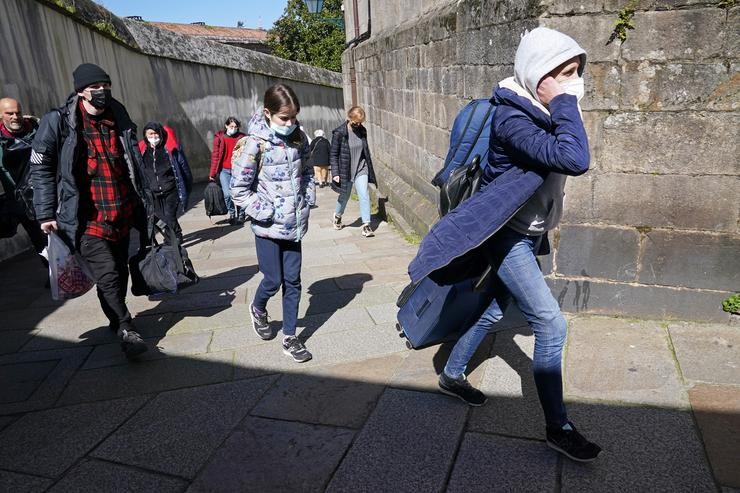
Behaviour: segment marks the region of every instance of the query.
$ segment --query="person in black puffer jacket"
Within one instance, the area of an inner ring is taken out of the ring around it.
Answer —
[[[142,156],[142,173],[145,178],[144,182],[147,186],[146,193],[150,194],[150,199],[153,206],[153,213],[156,218],[164,221],[167,225],[177,236],[182,242],[182,229],[177,219],[177,215],[180,204],[186,205],[187,197],[186,175],[189,171],[182,168],[188,166],[181,160],[177,159],[176,149],[171,152],[167,149],[166,145],[168,134],[160,123],[150,122],[144,126],[144,141],[140,143],[140,151],[143,147]]]

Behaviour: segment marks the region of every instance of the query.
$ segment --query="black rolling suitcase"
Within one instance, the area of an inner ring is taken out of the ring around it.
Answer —
[[[410,349],[417,349],[454,339],[462,331],[468,328],[477,320],[493,299],[493,290],[487,287],[478,290],[474,290],[475,279],[469,279],[452,285],[441,285],[427,277],[416,284],[412,283],[405,288],[398,299],[397,304],[399,308],[396,327],[402,337],[406,338],[406,346]]]

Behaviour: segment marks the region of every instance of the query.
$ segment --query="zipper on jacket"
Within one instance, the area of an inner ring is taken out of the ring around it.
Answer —
[[[292,148],[286,146],[285,149],[289,164],[289,168],[291,180],[294,196],[294,206],[296,213],[296,235],[297,241],[301,241],[302,228],[301,225],[301,215],[298,200],[298,190],[296,187],[294,169],[293,164],[293,160],[289,156],[288,150]]]

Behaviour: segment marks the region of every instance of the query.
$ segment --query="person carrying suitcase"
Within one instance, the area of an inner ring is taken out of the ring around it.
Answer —
[[[534,379],[545,417],[547,445],[574,460],[586,462],[596,459],[602,449],[581,435],[568,419],[563,399],[561,368],[562,352],[566,336],[566,322],[555,299],[547,286],[535,256],[549,253],[547,232],[556,227],[561,217],[566,176],[579,176],[588,170],[590,157],[579,102],[584,93],[583,71],[586,59],[585,51],[570,37],[548,28],[536,28],[522,38],[515,56],[513,76],[498,82],[491,101],[497,108],[492,122],[488,161],[482,177],[483,189],[440,220],[427,235],[408,270],[413,281],[429,276],[452,275],[451,270],[461,271],[486,257],[491,265],[498,293],[476,322],[457,341],[439,378],[440,392],[457,397],[472,406],[482,406],[487,397],[467,381],[465,375],[467,365],[484,338],[502,318],[507,306],[512,303],[517,305],[532,328],[535,338],[533,365]],[[459,228],[467,228],[467,237],[460,239]]]

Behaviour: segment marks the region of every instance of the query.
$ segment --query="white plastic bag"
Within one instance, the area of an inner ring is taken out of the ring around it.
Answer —
[[[81,296],[90,290],[94,284],[93,278],[88,267],[78,254],[73,254],[64,241],[60,239],[56,233],[52,232],[49,236],[47,250],[48,257],[51,295],[54,300],[65,300]]]

